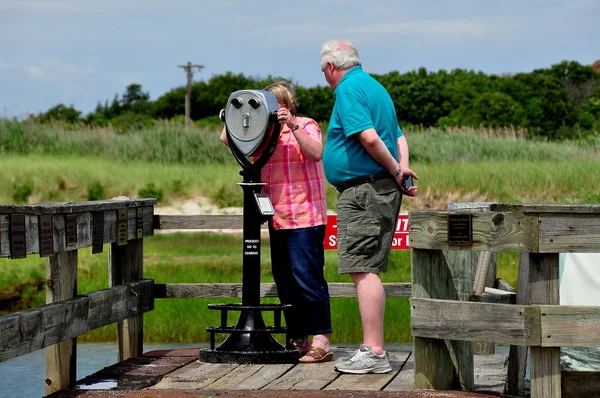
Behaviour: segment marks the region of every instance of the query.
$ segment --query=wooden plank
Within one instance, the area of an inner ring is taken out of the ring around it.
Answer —
[[[529,298],[530,304],[559,304],[559,261],[558,254],[537,254],[529,253]],[[530,363],[531,373],[531,398],[561,397],[560,348],[530,347],[531,359]]]
[[[501,204],[497,203],[489,205],[492,211],[505,212],[534,213],[565,213],[596,214],[600,214],[600,205],[596,204],[576,205],[551,205],[529,204]]]
[[[409,352],[388,352],[389,358],[392,369],[391,373],[381,374],[365,374],[361,375],[347,374],[342,374],[330,384],[323,389],[325,390],[332,390],[375,391],[381,390],[393,380],[398,374],[406,362],[410,354]]]
[[[474,392],[492,392],[499,395],[503,393],[506,381],[507,363],[507,356],[503,354],[494,354],[490,355],[477,355],[474,360],[475,378]]]
[[[109,254],[109,286],[115,286],[143,279],[143,239],[129,240],[126,245],[118,245],[118,243],[111,243]],[[124,320],[118,322],[117,329],[119,348],[119,361],[123,361],[129,358],[140,356],[143,354],[143,315],[140,313]],[[129,216],[135,217],[135,209],[131,209]],[[135,227],[132,232],[135,233]]]
[[[600,214],[552,214],[540,214],[539,218],[540,222],[539,232],[540,246],[539,252],[543,253],[576,252],[582,253],[587,252],[598,252],[600,247]]]
[[[238,283],[201,283],[193,284],[190,283],[186,284],[155,284],[155,298],[241,298],[242,294],[242,284]],[[353,283],[328,283],[330,297],[356,297],[356,289]],[[411,283],[383,283],[386,297],[410,297],[411,291]],[[275,283],[260,283],[260,297],[278,297]]]
[[[575,372],[571,371],[567,372],[563,371],[561,376],[562,384],[561,389],[563,397],[574,398],[581,398],[600,397],[600,372],[595,371],[579,371]]]
[[[504,280],[500,278],[498,278],[496,282],[496,287],[501,290],[509,292],[516,293],[516,289],[507,282]]]
[[[525,322],[525,306],[476,302],[464,302],[449,300],[421,299],[411,298],[411,332],[412,336],[436,339],[494,342],[501,344],[526,345],[540,345],[539,334],[529,330]]]
[[[110,288],[92,292],[87,295],[89,302],[88,326],[90,331],[91,330],[130,318],[152,310],[154,309],[153,284],[153,280],[148,279],[115,286]]]
[[[7,257],[10,253],[9,225],[9,214],[0,214],[0,257]]]
[[[197,361],[183,367],[164,377],[161,381],[151,388],[154,389],[201,389],[213,383],[217,380],[233,371],[239,365],[233,364],[221,364],[205,363]]]
[[[507,394],[520,396],[524,395],[524,383],[526,372],[526,367],[528,347],[522,346],[510,345],[509,352],[506,391]],[[516,296],[515,300],[517,305],[523,305],[529,303],[529,255],[526,253],[521,253],[520,257],[517,284]]]
[[[415,374],[414,356],[412,352],[408,355],[406,360],[399,372],[389,384],[385,386],[384,391],[400,391],[413,390],[415,382],[414,374]]]
[[[67,245],[66,238],[66,233],[65,216],[62,214],[53,214],[53,249],[55,253],[92,246],[92,229],[93,212],[75,213],[77,228],[77,244]],[[37,214],[25,214],[26,234],[26,254],[39,254],[39,219]],[[116,242],[117,238],[116,233],[116,212],[113,210],[108,210],[104,212],[103,243],[109,243]],[[0,215],[0,235],[3,237],[0,243],[0,257],[10,257],[9,236],[9,228],[8,215]],[[143,237],[153,236],[153,207],[143,207]],[[132,240],[137,239],[137,231],[135,227],[136,213],[136,208],[128,208],[128,240]]]
[[[436,389],[440,390],[459,389],[471,390],[473,386],[473,347],[471,342],[415,337],[414,342],[415,366],[415,388]],[[472,293],[472,270],[470,258],[456,251],[424,250],[412,248],[412,297],[417,298],[425,298],[463,300],[468,300]]]
[[[295,365],[291,364],[279,364],[275,365],[261,366],[258,372],[254,373],[251,378],[247,378],[235,386],[234,389],[243,390],[258,390],[263,388],[290,370]]]
[[[542,341],[542,347],[585,347],[600,346],[600,307],[586,306],[539,306],[541,315],[540,322]]]
[[[308,365],[297,365],[279,378],[266,385],[263,389],[266,390],[320,390],[324,388],[336,379],[340,375],[334,369],[334,362],[327,362],[323,363],[317,363]]]
[[[114,199],[97,201],[75,202],[47,202],[29,205],[0,205],[0,213],[5,214],[17,213],[34,215],[45,214],[62,214],[88,212],[107,210],[115,210],[122,207],[138,207],[153,206],[157,203],[157,199],[151,198],[138,198],[128,199]]]
[[[82,335],[93,329],[104,326],[153,309],[152,280],[141,281],[93,292],[88,295],[53,303],[40,307],[0,317],[0,362],[38,350]]]
[[[237,386],[247,380],[254,377],[254,375],[265,365],[249,364],[241,364],[235,368],[222,377],[216,380],[205,388],[210,389],[221,390],[226,389],[237,389]]]
[[[243,215],[165,215],[155,215],[155,229],[188,229],[211,230],[215,229],[219,230],[224,229],[243,229]],[[266,223],[262,228],[267,229]]]
[[[45,334],[52,330],[57,330],[57,339],[62,342],[46,348],[45,393],[49,395],[63,388],[71,386],[76,382],[77,348],[77,342],[76,338],[65,341],[62,337],[67,330],[80,326],[83,332],[87,330],[87,316],[80,312],[65,311],[64,316],[55,313],[52,317],[44,317]],[[74,251],[58,253],[49,257],[46,262],[46,303],[49,304],[74,298],[77,294],[77,279],[78,251]],[[69,309],[69,305],[61,305],[57,308]],[[39,217],[35,216],[30,218],[36,219]],[[83,306],[86,311],[87,306]]]
[[[410,211],[409,216],[410,229],[409,236],[411,249],[447,249],[473,251],[510,251],[514,252],[531,251],[525,244],[523,233],[523,222],[526,217],[522,214],[512,213],[479,212],[475,210],[453,211],[430,210],[426,211]],[[459,246],[448,245],[448,214],[466,213],[472,214],[472,225],[473,245]]]

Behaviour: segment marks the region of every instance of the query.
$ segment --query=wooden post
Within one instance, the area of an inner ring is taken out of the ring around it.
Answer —
[[[143,279],[143,239],[138,239],[134,240],[129,240],[126,245],[118,245],[118,243],[111,243],[109,255],[109,283],[110,287],[126,283]],[[140,315],[129,318],[123,321],[119,321],[117,326],[119,350],[118,355],[118,362],[123,361],[129,358],[141,356],[143,353],[143,316],[140,311]]]
[[[78,250],[73,250],[58,253],[48,257],[46,265],[46,303],[48,304],[59,301],[70,299],[77,295],[77,274]],[[46,368],[45,391],[46,395],[51,394],[61,389],[73,386],[76,381],[76,365],[77,339],[75,338],[70,340],[55,344],[45,349],[46,357]]]
[[[472,211],[489,211],[491,203],[492,204],[496,202],[452,202],[448,204],[448,210],[461,210],[468,209]],[[494,252],[488,252],[490,256],[489,264],[486,275],[481,275],[480,278],[483,278],[484,286],[496,288],[496,264],[497,254]],[[488,342],[473,342],[474,354],[483,355],[495,354],[495,344]],[[478,272],[478,265],[481,258],[486,252],[481,251],[476,251],[472,253],[472,268],[473,282]]]
[[[527,354],[528,346],[515,346],[511,345],[509,349],[508,367],[507,374],[507,380],[505,388],[505,393],[510,395],[521,396],[525,395],[524,388],[524,382],[526,371]],[[517,283],[516,300],[516,305],[526,305],[529,301],[529,253],[521,253],[520,258]]]
[[[544,304],[559,305],[559,253],[541,254],[529,253],[529,298],[530,304]],[[561,390],[560,347],[530,347],[531,359],[530,365],[531,375],[531,398],[543,398],[548,397],[561,398]]]
[[[415,364],[415,381],[414,388],[419,389],[426,389],[449,390],[454,389],[473,390],[474,384],[473,346],[471,342],[434,339],[415,337],[414,342]],[[412,296],[416,298],[450,299],[468,301],[472,292],[472,252],[468,251],[448,250],[449,251],[434,250],[412,249]],[[449,314],[440,314],[441,317]]]

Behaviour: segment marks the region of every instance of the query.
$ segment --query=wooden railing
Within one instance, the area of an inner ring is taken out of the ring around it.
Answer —
[[[155,199],[127,199],[77,203],[53,203],[20,206],[0,205],[0,257],[21,258],[34,253],[47,257],[46,274],[47,305],[0,317],[0,362],[46,348],[46,395],[76,383],[76,338],[94,329],[118,322],[118,361],[143,355],[143,313],[153,310],[155,298],[241,298],[242,283],[205,283],[155,284],[153,280],[143,278],[143,241],[154,234],[154,230],[180,229],[207,230],[242,229],[242,215],[154,216]],[[101,252],[105,244],[109,244],[109,288],[82,295],[77,295],[77,277],[78,249],[92,246],[92,253]],[[329,290],[331,297],[356,297],[356,291],[352,283],[330,283]],[[410,283],[386,283],[384,287],[387,297],[410,297]],[[274,283],[261,283],[260,297],[278,297]]]
[[[560,366],[560,347],[600,345],[600,307],[559,306],[559,252],[600,252],[600,205],[562,206],[492,204],[488,210],[414,211],[410,213],[410,243],[412,250],[412,273],[411,328],[414,339],[415,371],[415,388],[473,390],[473,341],[484,341],[511,345],[507,392],[516,395],[523,395],[524,355],[530,346],[531,397],[596,396],[600,390],[600,372],[561,372]],[[470,256],[479,251],[522,253],[517,290],[517,303],[513,305],[481,302],[469,302],[472,292],[472,267],[468,266]]]
[[[127,199],[77,203],[52,203],[22,206],[0,205],[0,257],[23,258],[31,254],[47,255],[46,272],[46,305],[0,317],[0,362],[41,349],[46,347],[46,395],[73,384],[76,380],[76,338],[94,329],[117,322],[118,328],[119,360],[142,355],[143,322],[142,314],[154,308],[153,280],[143,280],[143,238],[153,235],[153,209],[157,199]],[[94,253],[102,252],[104,244],[109,244],[109,288],[77,296],[77,282],[78,249],[92,246]]]
[[[415,388],[471,388],[473,381],[473,342],[511,344],[511,358],[524,352],[512,350],[531,347],[532,396],[560,396],[560,392],[574,388],[573,380],[584,380],[578,387],[598,388],[598,374],[574,374],[561,376],[558,360],[559,346],[600,346],[600,308],[558,306],[558,253],[573,251],[600,251],[600,206],[521,206],[496,204],[485,210],[415,211],[410,214],[410,241],[412,248],[412,288],[410,283],[385,283],[387,297],[411,297],[412,332],[415,339]],[[119,361],[141,355],[143,351],[143,313],[152,310],[156,298],[241,298],[241,283],[209,283],[161,284],[143,278],[143,240],[159,229],[192,229],[199,230],[242,229],[242,216],[201,215],[195,216],[172,216],[154,215],[155,199],[127,199],[77,203],[57,203],[22,206],[0,206],[0,257],[20,258],[33,254],[47,256],[47,305],[0,317],[0,362],[46,347],[46,394],[74,385],[76,372],[76,337],[101,326],[118,323]],[[512,251],[523,253],[516,304],[512,305],[478,299],[473,303],[472,286],[478,256],[484,252]],[[109,245],[109,288],[77,296],[77,249],[91,246],[93,254],[102,251],[105,244]],[[452,241],[466,232],[454,219],[448,231],[450,214],[468,214],[472,240],[458,243]],[[352,283],[329,283],[330,297],[353,297],[357,294]],[[525,370],[522,362],[511,360],[509,367],[509,386],[517,390]],[[277,297],[275,284],[262,283],[260,297]]]

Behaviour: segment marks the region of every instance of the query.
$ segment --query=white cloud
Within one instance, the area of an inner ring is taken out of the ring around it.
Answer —
[[[27,66],[23,69],[25,73],[25,74],[34,79],[38,78],[42,78],[44,74],[42,69],[40,67],[36,66]]]

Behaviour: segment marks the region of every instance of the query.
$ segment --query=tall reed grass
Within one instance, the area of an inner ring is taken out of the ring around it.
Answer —
[[[103,157],[124,162],[139,161],[166,164],[193,164],[198,165],[228,163],[232,161],[232,154],[219,140],[219,130],[207,128],[186,128],[180,123],[169,121],[157,121],[153,127],[141,130],[121,133],[109,127],[101,128],[57,122],[45,124],[0,119],[0,154],[42,154],[60,156],[88,156]],[[513,128],[413,128],[406,131],[411,153],[411,161],[422,163],[490,161],[524,161],[557,160],[568,158],[597,157],[600,151],[600,136],[594,136],[578,141],[545,142],[525,139],[527,135],[526,130]],[[326,124],[323,128],[325,136]]]

